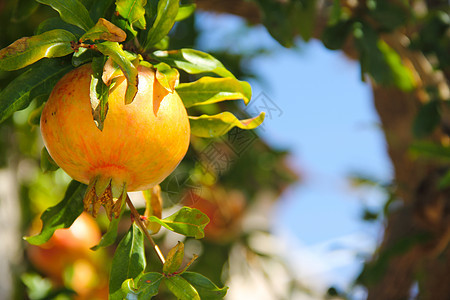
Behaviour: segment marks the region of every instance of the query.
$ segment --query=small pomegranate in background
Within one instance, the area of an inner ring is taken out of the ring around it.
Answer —
[[[101,238],[101,232],[95,220],[88,213],[82,213],[75,221],[70,228],[56,230],[54,234],[50,240],[44,244],[39,246],[29,245],[27,251],[29,259],[36,269],[49,278],[57,286],[65,285],[78,293],[77,299],[81,300],[96,299],[93,295],[101,294],[105,296],[102,300],[107,298],[107,288],[105,262],[105,257],[104,252],[100,250],[96,251],[89,249],[98,244]],[[38,228],[32,228],[32,231],[39,232]],[[69,278],[66,277],[68,271],[70,274]],[[106,276],[98,276],[103,273]]]

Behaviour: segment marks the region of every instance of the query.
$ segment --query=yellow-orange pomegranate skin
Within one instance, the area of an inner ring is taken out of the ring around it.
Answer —
[[[155,73],[151,68],[138,66],[139,76],[138,92],[132,104],[126,105],[124,100],[127,83],[124,76],[116,78],[117,82],[110,92],[108,100],[109,107],[102,132],[97,128],[93,119],[90,98],[91,64],[86,64],[66,74],[55,86],[43,110],[40,122],[41,131],[44,143],[50,155],[59,166],[74,179],[87,185],[93,177],[112,178],[113,182],[126,183],[128,191],[146,190],[159,183],[171,173],[185,155],[189,145],[190,131],[189,122],[185,107],[176,92],[170,92],[163,88],[155,78]]]

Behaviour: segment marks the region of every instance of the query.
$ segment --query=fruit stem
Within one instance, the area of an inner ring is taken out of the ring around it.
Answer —
[[[130,209],[131,213],[134,218],[134,220],[144,233],[144,234],[151,244],[157,255],[164,266],[165,263],[165,259],[159,247],[154,241],[148,231],[146,227],[142,222],[141,220],[141,216],[136,209],[131,201],[131,200],[127,194],[126,198],[126,202],[128,206]]]

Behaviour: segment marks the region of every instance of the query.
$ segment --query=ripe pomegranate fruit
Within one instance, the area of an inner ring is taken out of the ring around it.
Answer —
[[[187,152],[190,136],[190,128],[186,109],[177,93],[166,90],[157,80],[153,69],[142,66],[138,66],[138,91],[132,103],[127,105],[124,100],[127,83],[123,74],[114,74],[115,85],[110,89],[108,101],[109,108],[102,132],[97,128],[93,120],[90,98],[91,64],[86,64],[66,74],[55,86],[43,110],[40,122],[43,141],[51,157],[66,173],[76,180],[89,185],[84,201],[86,209],[91,209],[94,217],[102,204],[110,217],[118,215],[125,200],[127,191],[136,191],[148,189],[159,183],[171,173]],[[108,83],[108,77],[108,71],[104,71],[104,81]]]
[[[75,299],[87,299],[91,300],[95,298],[90,295],[100,293],[106,287],[106,283],[102,278],[105,276],[98,276],[99,273],[105,274],[109,271],[105,267],[105,252],[101,251],[93,251],[89,249],[99,243],[101,236],[101,232],[99,227],[93,218],[88,213],[82,213],[69,228],[56,230],[54,234],[49,241],[44,244],[39,246],[29,245],[27,249],[28,256],[33,265],[42,273],[52,280],[53,283],[58,286],[66,285],[76,291],[78,295]],[[31,233],[39,232],[39,225],[36,221],[31,228]],[[69,281],[64,275],[70,267],[72,275]],[[106,299],[108,295],[103,292],[105,296],[100,299]]]

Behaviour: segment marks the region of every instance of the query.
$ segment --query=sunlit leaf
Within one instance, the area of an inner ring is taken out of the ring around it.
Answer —
[[[62,228],[69,228],[82,212],[84,208],[83,199],[86,189],[86,185],[73,180],[69,185],[62,201],[55,206],[49,208],[42,214],[41,218],[43,225],[41,232],[37,235],[24,238],[31,244],[40,245],[48,241],[56,230]]]
[[[86,31],[95,25],[89,15],[89,13],[84,5],[80,1],[76,0],[36,0],[37,2],[51,6],[55,10],[60,14],[62,20],[70,24],[77,26],[82,29]]]
[[[247,105],[251,97],[251,86],[246,82],[232,78],[203,77],[196,81],[191,83],[184,83],[177,85],[176,90],[187,108],[197,105],[201,105],[214,103],[226,100],[233,100],[242,99]]]
[[[387,44],[378,38],[376,31],[366,24],[362,23],[355,23],[354,26],[353,34],[355,38],[355,42],[360,54],[361,70],[370,74],[377,83],[388,86],[395,86],[404,91],[410,91],[415,88],[416,84],[412,71],[407,68],[403,63],[400,55],[396,52]]]
[[[161,85],[167,90],[171,92],[173,92],[179,81],[179,73],[177,69],[173,68],[172,68],[168,65],[164,63],[159,63],[153,66],[156,68],[156,78]]]
[[[258,116],[253,118],[242,120],[238,120],[232,113],[228,112],[223,112],[216,115],[204,115],[196,117],[192,116],[189,116],[191,131],[192,134],[201,137],[210,138],[222,136],[234,127],[238,127],[242,129],[253,129],[257,127],[262,123],[264,119],[265,113],[263,112]]]
[[[192,285],[183,278],[177,275],[178,276],[175,276],[164,278],[164,282],[169,290],[178,298],[176,299],[185,300],[200,300],[200,297],[198,293]]]
[[[218,75],[222,77],[228,77],[235,78],[235,76],[223,66],[223,64],[211,55],[197,50],[191,49],[182,49],[180,50],[173,50],[167,51],[159,50],[154,52],[153,56],[158,60],[166,63],[173,67],[181,69],[191,74],[209,73],[213,73]]]
[[[145,44],[144,45],[144,49],[149,49],[167,35],[173,26],[178,12],[179,4],[179,0],[159,0],[158,2],[156,19],[155,20],[148,32]]]
[[[90,100],[93,117],[95,124],[99,130],[103,130],[104,123],[108,110],[108,105],[109,87],[102,81],[103,68],[106,61],[106,57],[102,56],[103,57],[94,57],[92,63],[92,67],[93,73],[91,74],[90,91]]]
[[[109,300],[122,300],[122,283],[128,279],[135,278],[142,273],[146,265],[144,246],[144,238],[143,234],[135,223],[133,223],[128,232],[120,242],[113,257],[109,285]]]
[[[120,16],[127,20],[131,25],[141,29],[145,29],[146,25],[146,21],[144,16],[145,14],[145,6],[148,0],[117,0],[116,3],[116,10]]]
[[[45,59],[28,67],[26,71],[17,77],[6,87],[0,92],[0,122],[2,122],[10,116],[16,111],[26,108],[35,97],[44,94],[49,94],[58,80],[69,71],[73,69],[73,66],[54,59],[50,60]]]
[[[56,29],[34,36],[21,38],[7,47],[0,50],[0,69],[10,71],[19,69],[29,65],[43,58],[47,57],[47,58],[64,56],[73,52],[71,43],[77,39],[73,34],[68,31],[60,29]]]
[[[126,38],[126,34],[124,31],[107,20],[102,18],[100,18],[97,23],[80,38],[80,42],[84,42],[91,41],[91,42],[100,41],[123,42]]]
[[[55,171],[60,168],[59,167],[56,163],[51,157],[48,152],[48,151],[44,146],[43,149],[41,151],[41,159],[40,164],[41,170],[45,173],[51,171]]]
[[[203,213],[197,209],[187,207],[183,207],[177,212],[166,218],[162,220],[152,215],[149,219],[150,221],[157,222],[166,228],[177,233],[190,237],[194,237],[197,239],[204,237],[204,230],[205,226],[209,223],[209,218]]]
[[[181,21],[189,17],[194,13],[196,8],[196,4],[192,3],[193,4],[180,5],[178,11],[177,15],[175,19],[176,22]]]
[[[170,274],[174,273],[179,270],[183,261],[184,255],[184,245],[182,242],[178,242],[176,246],[171,249],[166,257],[166,261],[164,265],[163,266],[163,272],[166,274]]]
[[[137,92],[138,88],[138,73],[137,69],[133,64],[127,57],[127,55],[117,42],[105,42],[96,45],[98,50],[104,54],[110,56],[114,62],[118,64],[120,67],[127,80],[127,87],[125,97],[125,104],[130,104],[133,100]]]
[[[202,300],[216,300],[223,299],[227,293],[228,287],[219,288],[212,282],[207,278],[199,273],[189,272],[184,272],[181,276],[191,284],[197,291],[199,295]]]

